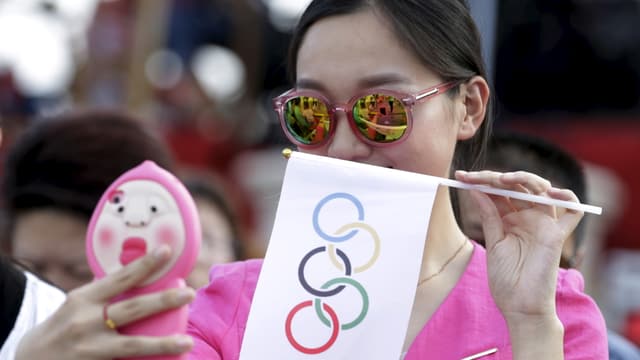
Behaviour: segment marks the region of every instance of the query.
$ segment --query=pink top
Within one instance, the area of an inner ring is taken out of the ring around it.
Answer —
[[[460,359],[495,348],[499,351],[480,359],[512,359],[511,348],[506,323],[495,304],[489,290],[486,267],[486,254],[484,249],[474,242],[474,252],[466,270],[456,285],[416,338],[406,355],[405,360],[430,359]],[[196,342],[189,359],[207,360],[220,359],[228,360],[238,359],[251,303],[262,263],[260,259],[213,267],[210,276],[211,283],[199,291],[190,311],[188,332]],[[559,273],[556,298],[558,315],[565,328],[564,343],[565,359],[608,359],[606,329],[604,320],[594,301],[583,292],[583,278],[578,271],[561,269]]]

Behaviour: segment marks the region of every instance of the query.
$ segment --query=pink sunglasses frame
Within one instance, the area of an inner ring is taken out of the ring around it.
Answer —
[[[360,92],[351,98],[347,103],[339,104],[335,104],[329,101],[322,93],[312,90],[299,90],[293,88],[276,97],[272,101],[272,105],[280,120],[280,124],[288,139],[297,146],[307,149],[320,147],[328,142],[332,138],[335,133],[336,125],[330,126],[329,132],[322,142],[311,144],[306,144],[301,142],[292,134],[288,128],[284,114],[284,108],[287,101],[300,96],[311,96],[323,101],[327,108],[329,115],[329,119],[334,124],[336,120],[336,113],[340,111],[344,112],[349,120],[349,124],[353,132],[361,141],[372,146],[379,147],[383,147],[397,144],[405,141],[412,129],[413,121],[413,106],[418,103],[425,101],[446,92],[460,83],[459,81],[452,81],[439,84],[413,94],[408,94],[391,90],[377,89],[367,89]],[[353,109],[358,99],[370,94],[380,94],[392,96],[401,101],[405,107],[407,115],[407,129],[398,140],[383,143],[371,140],[362,134],[357,127],[357,123],[353,116]]]

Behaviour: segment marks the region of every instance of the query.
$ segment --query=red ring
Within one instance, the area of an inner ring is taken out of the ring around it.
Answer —
[[[329,315],[332,321],[333,328],[331,336],[327,342],[319,347],[313,348],[305,347],[298,343],[294,338],[291,329],[291,325],[293,318],[297,312],[306,307],[311,307],[313,303],[310,299],[297,305],[291,310],[286,319],[285,330],[287,338],[293,347],[299,351],[306,354],[318,354],[323,352],[330,348],[336,340],[339,334],[340,326],[336,312],[328,305],[323,302],[323,308]]]

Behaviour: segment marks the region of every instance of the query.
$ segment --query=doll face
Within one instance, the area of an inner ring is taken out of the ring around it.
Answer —
[[[111,273],[164,244],[171,248],[172,258],[160,271],[146,281],[144,285],[151,283],[160,278],[176,263],[185,246],[185,226],[176,201],[168,191],[156,182],[145,180],[132,180],[125,183],[109,194],[96,223],[94,232],[91,237],[96,259],[106,274]]]

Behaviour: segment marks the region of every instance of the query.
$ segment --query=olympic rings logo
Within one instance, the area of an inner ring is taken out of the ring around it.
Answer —
[[[366,317],[369,306],[369,299],[366,289],[350,275],[368,270],[378,259],[380,252],[380,239],[376,231],[369,225],[363,222],[365,217],[363,205],[355,196],[347,193],[333,193],[322,199],[315,207],[312,218],[314,231],[323,239],[330,243],[326,246],[320,246],[309,251],[301,260],[298,269],[298,277],[301,285],[309,294],[316,296],[314,300],[304,301],[294,306],[287,316],[285,324],[285,333],[290,344],[298,351],[305,354],[319,354],[329,349],[335,342],[341,330],[349,330],[359,325]],[[314,307],[315,312],[320,321],[332,330],[330,337],[323,345],[316,347],[307,347],[299,343],[293,335],[292,328],[293,319],[297,313],[308,307]],[[320,227],[319,220],[321,210],[327,203],[337,199],[349,200],[356,208],[359,220],[342,226],[332,235],[328,234]],[[362,309],[354,319],[342,324],[332,307],[320,299],[336,295],[343,291],[347,285],[354,287],[362,297]],[[323,252],[327,252],[332,265],[344,272],[344,276],[338,277],[327,281],[318,289],[311,286],[305,278],[304,271],[309,260],[314,256]],[[374,250],[370,259],[363,264],[354,267],[348,257],[342,250],[335,248],[335,243],[342,243],[351,239],[361,230],[369,234],[374,243]]]

